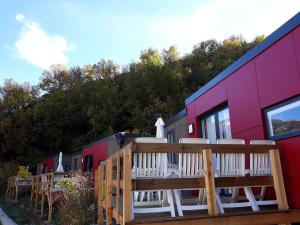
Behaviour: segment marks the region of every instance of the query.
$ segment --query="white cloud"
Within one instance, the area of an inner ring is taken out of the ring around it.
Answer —
[[[23,23],[23,27],[18,39],[14,44],[17,54],[28,62],[36,66],[46,70],[53,64],[62,64],[66,65],[68,62],[68,58],[66,55],[67,51],[76,49],[76,45],[67,41],[64,37],[57,35],[51,35],[46,32],[38,23],[26,17],[22,14],[16,13],[16,20]]]
[[[268,35],[274,31],[299,11],[300,7],[300,1],[298,0],[248,0],[212,0],[196,8],[194,12],[189,15],[178,17],[168,17],[155,19],[148,23],[148,28],[153,40],[153,45],[159,48],[163,48],[175,44],[183,54],[191,51],[193,45],[207,39],[212,38],[219,40],[223,40],[233,34],[237,35],[242,34],[248,41],[258,35],[263,34]]]

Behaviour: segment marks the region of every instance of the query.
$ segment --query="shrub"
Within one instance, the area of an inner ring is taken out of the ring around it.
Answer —
[[[57,187],[63,188],[64,190],[62,198],[62,203],[57,216],[57,221],[59,225],[70,225],[68,224],[77,225],[89,225],[93,223],[95,216],[95,212],[93,204],[93,193],[91,189],[90,181],[89,176],[80,173],[76,173],[70,178],[65,178],[61,180],[57,183]]]

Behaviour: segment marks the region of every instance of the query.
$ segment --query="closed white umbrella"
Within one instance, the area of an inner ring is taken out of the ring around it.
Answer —
[[[163,121],[161,117],[159,117],[156,122],[155,124],[156,128],[156,138],[164,138],[164,127],[165,123]]]
[[[59,161],[58,166],[56,172],[64,172],[63,166],[62,163],[62,152],[60,152],[59,157]]]

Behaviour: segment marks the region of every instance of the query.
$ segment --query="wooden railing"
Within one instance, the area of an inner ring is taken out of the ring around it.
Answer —
[[[22,180],[22,179],[16,176],[11,176],[13,177],[9,177],[8,180],[6,195],[6,199],[8,200],[8,199],[16,201],[18,200],[18,194],[20,189],[23,188],[30,188],[31,186],[31,179],[26,180]],[[23,183],[24,182],[26,183]]]
[[[104,164],[100,165],[97,171],[98,177],[99,182],[97,187],[99,192],[98,197],[98,224],[103,224],[103,211],[105,208],[106,218],[106,224],[112,224],[112,219],[115,219],[118,224],[122,224],[126,221],[131,221],[131,207],[122,207],[122,213],[121,210],[121,203],[131,206],[132,202],[131,196],[132,186],[131,172],[132,162],[131,163],[132,158],[133,144],[131,143],[110,157]],[[115,207],[113,207],[113,193],[116,197]],[[121,194],[123,198],[121,201]]]
[[[34,210],[37,211],[38,209],[38,203],[39,195],[41,191],[41,176],[37,175],[35,176],[33,176],[32,179],[31,195],[30,200],[30,208],[32,208],[32,204],[34,200]]]
[[[279,210],[289,210],[286,196],[280,161],[278,146],[262,145],[251,145],[197,144],[145,144],[131,143],[110,157],[104,164],[100,165],[96,172],[97,188],[98,194],[96,193],[98,200],[98,224],[103,224],[103,217],[106,212],[106,224],[111,225],[114,218],[117,224],[130,224],[132,221],[132,192],[142,190],[160,190],[167,189],[204,188],[206,191],[208,210],[208,216],[218,216],[218,211],[215,193],[215,189],[221,187],[270,186],[274,186]],[[204,171],[204,177],[194,178],[142,178],[132,179],[133,157],[133,153],[199,153],[200,151],[203,155]],[[270,157],[272,174],[267,176],[247,176],[215,177],[213,169],[212,156],[213,153],[268,153]],[[273,222],[275,217],[270,216],[265,218],[264,224],[268,224],[268,218]],[[287,215],[282,221],[292,222],[291,216],[290,221]],[[247,222],[251,225],[251,220]]]

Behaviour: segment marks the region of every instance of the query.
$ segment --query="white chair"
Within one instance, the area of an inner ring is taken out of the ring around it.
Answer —
[[[254,154],[250,154],[250,174],[251,176],[272,175],[270,157],[268,153],[252,153]],[[259,205],[272,205],[277,204],[277,200],[264,200],[264,198],[266,191],[267,186],[262,186],[260,195],[259,200],[255,202]],[[250,143],[252,145],[275,145],[275,141],[271,140],[251,140]]]
[[[231,176],[245,176],[245,170],[246,172],[245,163],[245,153],[217,153],[217,161],[216,176],[222,177]],[[240,187],[234,187],[236,188],[231,188],[232,194],[231,202],[227,203],[223,203],[220,196],[220,187],[216,191],[216,198],[219,211],[222,215],[224,212],[224,208],[251,207],[253,211],[258,211],[259,209],[254,196],[252,192],[250,187],[243,187],[247,198],[249,202],[237,202],[238,195]],[[245,144],[245,141],[241,139],[220,139],[216,141],[219,144]]]
[[[171,190],[153,190],[149,191],[142,191],[134,192],[133,200],[133,218],[135,213],[145,213],[166,212],[170,212],[172,217],[175,217],[175,212],[173,198]],[[132,173],[133,179],[144,178],[167,178],[167,168],[168,164],[167,157],[167,153],[134,153],[133,158],[133,168]],[[167,139],[163,138],[156,138],[144,137],[142,138],[136,138],[134,143],[167,143]]]
[[[178,214],[179,216],[183,216],[183,211],[194,210],[200,210],[207,209],[207,205],[205,202],[205,189],[193,188],[195,189],[174,189],[174,193]],[[179,177],[182,178],[200,177],[204,177],[204,171],[202,151],[198,153],[180,153],[178,159]],[[199,190],[198,198],[196,200],[196,204],[187,204],[183,205],[183,200],[181,192],[184,190]],[[191,144],[209,144],[209,139],[193,138],[181,138],[178,143]]]

